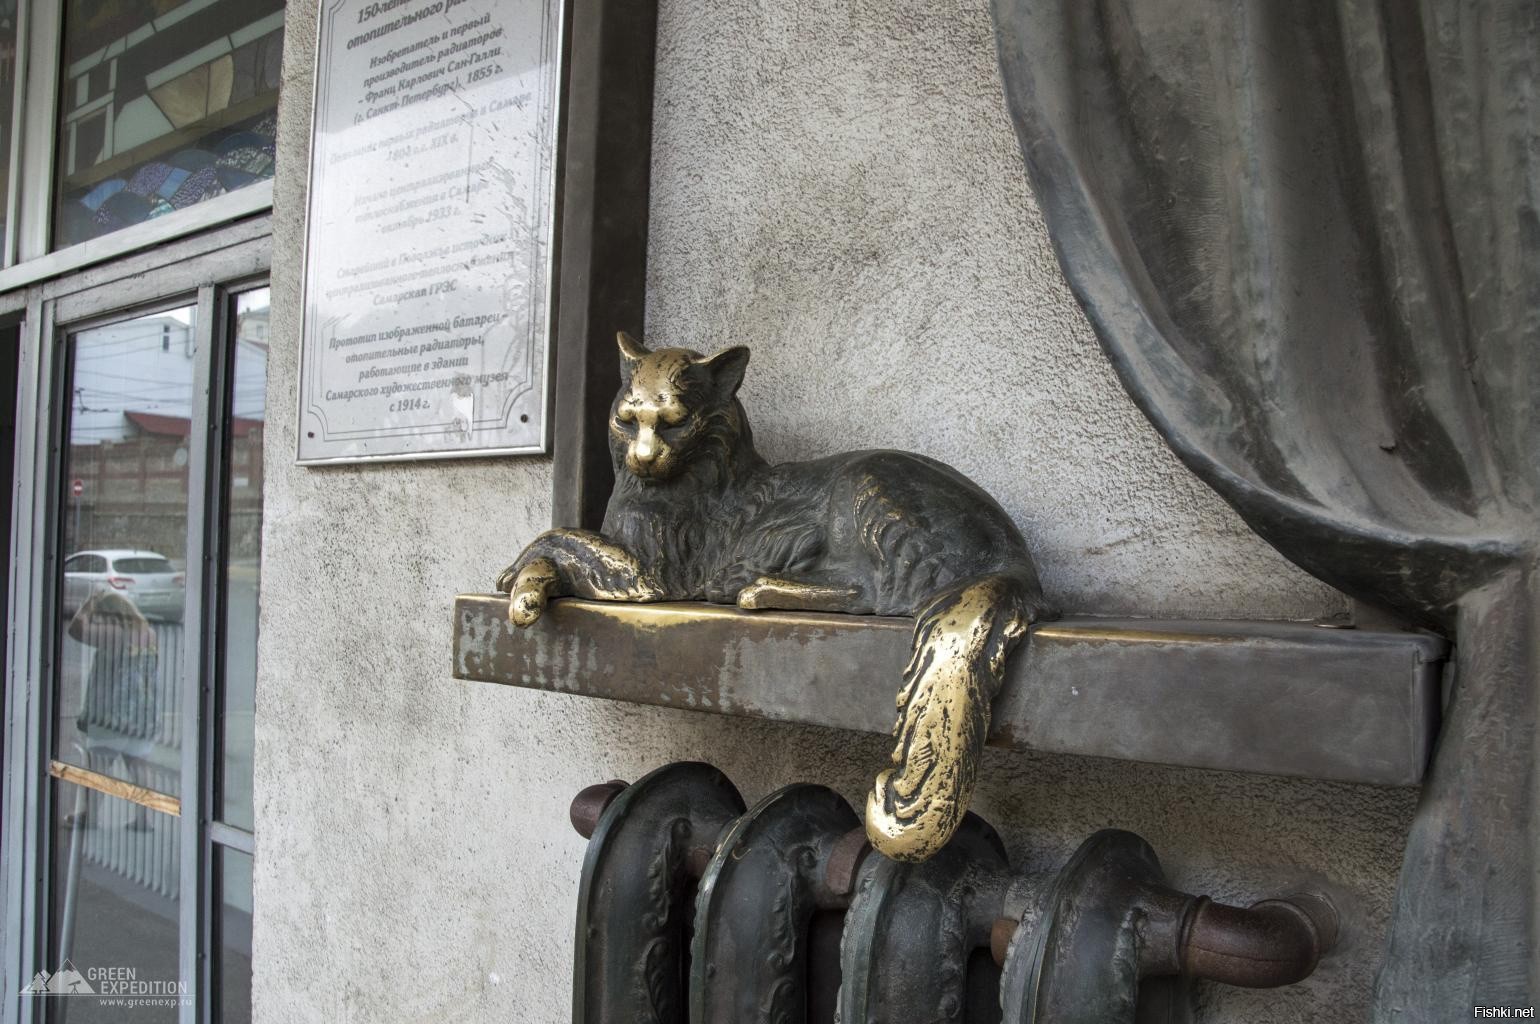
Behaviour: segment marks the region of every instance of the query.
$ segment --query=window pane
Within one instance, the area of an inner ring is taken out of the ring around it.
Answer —
[[[68,0],[65,11],[55,207],[55,247],[70,245],[189,206],[272,176],[276,110],[283,31],[283,0]]]
[[[15,87],[18,67],[17,34],[18,12],[17,0],[0,0],[0,238],[4,238],[10,186],[10,156],[12,151]]]
[[[69,1024],[174,1022],[187,989],[179,975],[179,869],[178,818],[114,797],[63,782],[55,783],[55,812],[49,946],[30,984],[54,993],[75,992],[71,999],[48,999],[49,1018],[58,1020],[66,1010]]]
[[[221,820],[249,831],[253,829],[252,784],[253,721],[256,668],[262,512],[262,452],[265,415],[266,362],[269,289],[261,288],[237,296],[233,334],[232,412],[228,471],[229,489],[225,576],[226,590],[220,736],[222,753]]]
[[[80,332],[71,337],[69,442],[64,473],[66,491],[62,527],[67,563],[60,582],[63,631],[56,705],[58,759],[164,793],[179,794],[187,526],[189,440],[195,347],[195,307],[189,306]]]
[[[228,847],[215,847],[218,860],[219,898],[216,944],[217,1004],[214,1019],[224,1024],[249,1024],[251,1017],[251,955],[252,857]]]

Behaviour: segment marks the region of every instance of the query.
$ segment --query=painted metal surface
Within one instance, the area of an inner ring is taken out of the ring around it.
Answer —
[[[586,854],[579,891],[576,925],[572,1021],[576,1024],[609,1024],[621,1020],[665,1024],[685,1020],[686,977],[699,856],[691,851],[714,849],[719,832],[743,812],[744,803],[731,783],[713,767],[695,762],[666,765],[619,792],[600,813]]]
[[[875,856],[864,861],[845,922],[845,939],[841,947],[840,1020],[852,1024],[902,1021],[911,1024],[993,1024],[1001,1019],[997,992],[1001,972],[989,955],[989,938],[1001,905],[1009,869],[1005,849],[993,828],[971,813],[964,818],[954,838],[938,855],[921,864],[901,863]]]
[[[1421,779],[1438,719],[1439,680],[1448,645],[1426,633],[1326,628],[1303,623],[1070,618],[1035,626],[1010,666],[995,705],[989,743],[998,746],[1209,768],[1397,786],[1415,785]],[[456,600],[453,675],[461,678],[670,707],[879,732],[892,725],[891,681],[907,661],[913,622],[906,618],[781,611],[752,612],[709,604],[630,604],[556,600],[538,622],[520,631],[507,622],[505,596],[464,595]]]
[[[582,789],[569,808],[574,829],[591,840],[579,899],[573,1021],[634,1021],[652,1024],[1014,1024],[1181,1024],[1191,1018],[1190,978],[1262,988],[1293,984],[1309,976],[1338,939],[1336,910],[1324,896],[1308,894],[1265,900],[1244,909],[1168,888],[1152,847],[1134,833],[1108,829],[1086,840],[1060,871],[1016,873],[994,828],[974,814],[965,815],[952,841],[926,862],[901,862],[872,853],[854,811],[838,794],[820,785],[796,784],[776,791],[743,814],[732,785],[711,766],[681,762],[658,769],[631,788],[617,779]]]
[[[1129,833],[1108,831],[1081,845],[1049,891],[1044,911],[1033,928],[1013,942],[1006,958],[1002,992],[1004,1018],[1014,1024],[1116,1024],[1135,1021],[1140,974],[1139,941],[1133,922],[1143,914],[1129,890],[1157,886],[1165,880],[1154,851],[1142,839]]]
[[[1169,979],[1198,978],[1255,988],[1272,988],[1293,984],[1309,976],[1338,939],[1336,910],[1322,895],[1310,894],[1261,901],[1248,909],[1224,905],[1168,887],[1156,853],[1144,839],[1127,831],[1108,829],[1087,838],[1047,888],[1029,926],[1021,929],[1008,948],[1000,991],[1004,1020],[1010,1024],[1127,1024],[1184,1019],[1184,1001]]]
[[[1372,1018],[1379,1024],[1432,1024],[1469,1015],[1472,1004],[1531,1006],[1540,984],[1540,630],[1540,264],[1540,233],[1533,230],[1540,187],[1540,95],[1534,88],[1540,24],[1534,3],[1213,3],[1173,0],[1087,4],[1074,0],[993,0],[1001,74],[1027,171],[1064,274],[1126,389],[1174,453],[1280,553],[1330,586],[1456,639],[1459,663],[1435,762],[1411,829]]]
[[[825,868],[840,839],[861,823],[842,796],[823,786],[799,784],[776,791],[738,819],[724,835],[702,877],[695,908],[695,930],[690,959],[689,1020],[776,1024],[801,1024],[818,1019],[810,1007],[827,1004],[838,974],[834,965],[813,956],[819,930],[814,923],[820,909],[837,910],[842,904],[824,885]]]

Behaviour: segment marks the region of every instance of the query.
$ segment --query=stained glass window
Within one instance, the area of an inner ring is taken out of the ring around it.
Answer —
[[[283,33],[283,0],[68,0],[65,11],[53,242],[58,249],[185,208],[271,177]]]

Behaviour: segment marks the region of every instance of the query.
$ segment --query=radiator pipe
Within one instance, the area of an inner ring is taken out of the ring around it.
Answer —
[[[1335,909],[1325,898],[1314,894],[1301,894],[1266,900],[1244,908],[1214,902],[1202,896],[1192,901],[1176,952],[1181,973],[1240,987],[1271,988],[1297,983],[1311,975],[1322,956],[1336,944],[1338,925]]]
[[[576,832],[585,839],[591,840],[604,813],[620,794],[629,787],[629,783],[615,779],[586,787],[574,797],[569,807],[569,819]],[[697,837],[697,841],[687,847],[685,853],[685,868],[690,877],[698,880],[702,876],[711,857],[719,834]]]
[[[1337,913],[1327,898],[1314,894],[1298,894],[1261,901],[1247,908],[1218,903],[1209,899],[1166,890],[1146,893],[1139,963],[1142,977],[1181,975],[1240,987],[1271,988],[1294,984],[1310,976],[1323,956],[1333,948],[1338,938]],[[1009,943],[1020,923],[1013,918],[1000,918],[995,921],[990,946],[995,961],[1003,966]]]
[[[1337,940],[1338,918],[1331,903],[1317,894],[1299,894],[1267,900],[1242,908],[1167,890],[1149,893],[1140,968],[1146,976],[1179,974],[1241,987],[1270,988],[1294,984],[1308,977]],[[826,866],[821,904],[840,906],[851,896],[861,864],[872,851],[861,828],[853,829],[836,844]],[[583,788],[572,801],[569,815],[576,832],[590,839],[604,811],[629,784],[619,779]],[[990,945],[996,963],[1003,965],[1009,940],[1018,926],[1015,920],[1001,917],[994,924]],[[692,874],[699,876],[702,865],[691,864]]]
[[[604,812],[621,792],[630,786],[624,780],[613,780],[585,787],[573,799],[569,808],[569,819],[576,832],[586,840],[591,839]]]
[[[619,779],[586,787],[570,803],[570,823],[590,844],[580,898],[575,1021],[605,1021],[635,987],[633,925],[615,928],[615,921],[653,922],[671,960],[659,980],[675,979],[653,995],[683,1016],[685,971],[691,976],[689,998],[706,1017],[751,996],[754,1006],[778,989],[741,952],[779,950],[787,935],[806,934],[783,952],[787,984],[832,1013],[835,977],[823,968],[831,956],[843,962],[842,998],[860,1019],[935,1002],[943,1017],[980,997],[973,983],[996,984],[968,966],[970,951],[987,948],[1004,971],[996,975],[1004,1020],[1068,1024],[1125,1024],[1165,1017],[1145,1009],[1176,1005],[1172,987],[1196,978],[1247,988],[1274,988],[1304,981],[1338,940],[1338,916],[1326,897],[1305,892],[1237,907],[1171,889],[1149,844],[1134,834],[1111,829],[1089,838],[1059,872],[1012,874],[994,830],[970,815],[952,846],[927,865],[900,865],[875,855],[859,822],[838,794],[817,786],[787,786],[746,813],[731,783],[707,765],[678,764],[658,770],[631,787]],[[920,941],[935,971],[915,970],[910,941]],[[758,922],[778,921],[794,909],[796,920],[766,931]],[[740,907],[753,899],[765,905],[744,916]]]

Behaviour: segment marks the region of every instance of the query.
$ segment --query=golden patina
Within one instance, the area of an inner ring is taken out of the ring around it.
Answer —
[[[904,684],[897,697],[896,745],[892,758],[895,767],[879,773],[867,800],[866,828],[873,846],[896,860],[924,861],[939,850],[956,830],[967,809],[976,782],[979,758],[989,729],[990,708],[1002,682],[1006,655],[1026,632],[1031,622],[1016,609],[1006,579],[984,578],[964,587],[941,615],[923,616],[917,626],[910,661],[904,673]]]
[[[623,602],[704,600],[748,608],[915,616],[912,655],[898,697],[894,767],[879,774],[867,802],[867,833],[875,848],[894,859],[925,860],[954,834],[971,798],[993,699],[1000,687],[1006,656],[1046,609],[1029,552],[1010,518],[988,494],[951,468],[919,455],[893,451],[862,451],[773,467],[758,456],[738,394],[750,353],[739,345],[708,356],[678,347],[652,351],[622,332],[618,337],[623,383],[611,407],[609,434],[616,483],[601,531],[551,530],[532,542],[497,582],[510,595],[509,620],[520,627],[536,622],[550,598],[564,595]]]
[[[765,610],[769,609],[838,612],[847,608],[856,596],[855,588],[806,583],[771,577],[761,577],[738,593],[736,603],[741,608],[751,610]]]

